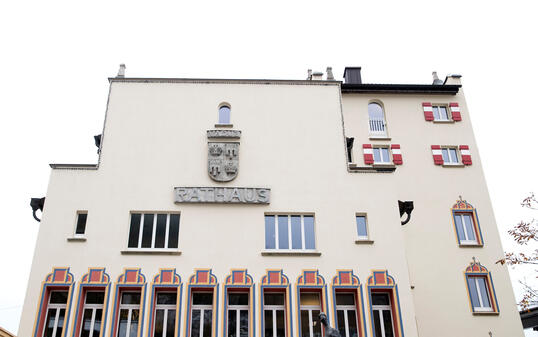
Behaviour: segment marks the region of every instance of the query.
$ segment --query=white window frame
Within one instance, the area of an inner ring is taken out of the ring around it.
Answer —
[[[158,294],[171,294],[175,295],[177,302],[177,296],[177,292],[169,291],[158,291],[155,295],[155,303],[154,318],[156,319],[158,310],[164,310],[163,329],[162,336],[167,336],[167,330],[168,310],[172,310],[176,311],[174,318],[174,323],[176,323],[177,315],[177,304],[158,304]],[[152,336],[155,336],[156,322],[153,322],[153,329]],[[176,325],[174,324],[174,330]]]
[[[75,221],[73,235],[74,238],[85,238],[86,236],[87,225],[88,215],[88,211],[84,210],[80,210],[76,212],[76,216]],[[86,221],[85,226],[84,233],[77,233],[77,230],[79,217],[81,214],[85,214],[86,216]]]
[[[46,325],[48,321],[49,315],[49,309],[55,309],[54,327],[53,328],[52,337],[60,337],[56,336],[59,320],[60,313],[61,309],[64,309],[64,325],[62,329],[65,329],[66,324],[67,304],[67,299],[65,303],[50,303],[52,296],[52,292],[67,292],[69,297],[69,290],[52,290],[49,295],[45,318],[42,335],[45,336],[46,329]]]
[[[275,234],[275,248],[267,249],[268,251],[291,252],[311,252],[316,251],[317,244],[316,233],[316,227],[315,218],[314,214],[265,214],[265,216],[274,216],[275,220],[274,226]],[[292,248],[292,240],[291,217],[293,216],[300,216],[301,222],[301,249],[296,249]],[[306,240],[305,228],[304,217],[312,217],[314,222],[314,248],[310,249],[305,248]],[[280,217],[287,217],[288,243],[288,248],[280,248],[279,235],[279,225],[278,218]]]
[[[443,165],[461,165],[461,156],[457,147],[455,146],[446,146],[441,148],[441,154],[443,161]],[[456,162],[452,161],[453,158],[452,158],[450,154],[452,152],[449,150],[455,150],[456,156]],[[445,161],[445,159],[443,153],[445,151],[447,151],[447,157],[449,158],[449,162]]]
[[[374,165],[386,165],[391,164],[393,163],[392,159],[392,155],[391,151],[390,146],[379,145],[375,145],[372,149],[372,156],[374,161]],[[387,161],[375,161],[375,150],[379,151],[379,156],[382,160],[383,158],[381,149],[385,149],[387,150],[387,154],[388,156]]]
[[[140,301],[142,302],[143,300],[141,292],[138,288],[137,290],[126,290],[121,292],[119,300],[120,302],[118,309],[117,333],[119,334],[120,314],[122,309],[128,310],[127,331],[130,331],[131,327],[131,323],[132,315],[133,310],[138,310],[139,319],[138,322],[138,327],[140,327],[143,319],[142,315],[142,311],[141,309],[142,303],[136,304],[122,304],[122,298],[124,293],[134,293],[138,292],[140,295]]]
[[[461,221],[463,229],[463,233],[465,238],[464,240],[459,240],[459,236],[457,224],[456,219],[454,219],[457,234],[460,244],[471,244],[475,245],[478,244],[478,234],[476,230],[474,217],[471,213],[463,212],[454,212],[454,217],[461,217]],[[464,215],[468,215],[470,217],[471,225],[475,239],[476,240],[470,240],[466,225],[464,219],[465,219]]]
[[[272,315],[272,329],[273,333],[272,336],[265,336],[265,326],[262,327],[262,332],[263,330],[264,336],[262,337],[277,337],[277,311],[282,310],[284,314],[284,318],[286,323],[286,314],[287,316],[286,307],[286,295],[285,291],[281,292],[266,292],[269,294],[278,294],[282,295],[284,299],[284,303],[281,305],[266,305],[264,300],[263,311],[264,316],[266,310],[271,311]],[[285,332],[284,337],[287,337],[287,330],[285,324],[284,330]],[[265,292],[264,292],[262,296],[265,296]],[[264,326],[266,323],[264,319]]]
[[[434,121],[446,122],[451,121],[452,121],[451,112],[448,105],[446,104],[433,104],[432,107],[432,113],[434,117]],[[440,108],[445,108],[447,116],[446,115],[447,118],[446,119],[440,118],[436,118],[435,113],[435,111],[434,111],[436,108],[440,117],[441,117]]]
[[[181,217],[180,213],[170,212],[171,213],[159,212],[138,212],[134,211],[130,213],[130,219],[132,219],[132,214],[140,214],[140,220],[139,227],[138,240],[137,247],[129,247],[129,241],[126,247],[130,250],[169,250],[176,251],[179,247],[179,229],[178,231],[178,247],[174,248],[168,248],[170,227],[170,219],[171,215],[179,215],[179,228],[181,227]],[[158,215],[166,215],[165,236],[164,248],[156,248],[155,245],[156,234],[157,222]],[[142,247],[143,234],[144,220],[145,215],[153,215],[153,217],[151,247]],[[129,240],[132,228],[131,227],[132,224],[130,220],[129,224],[129,229],[128,242]]]
[[[388,134],[387,129],[387,125],[384,105],[377,101],[373,101],[368,103],[367,109],[368,113],[368,122],[369,134],[371,138],[386,138]],[[370,104],[374,104],[379,105],[383,114],[382,119],[371,119],[370,114],[369,108]],[[377,128],[383,130],[374,130]]]
[[[395,332],[394,321],[393,313],[391,303],[391,295],[388,293],[373,293],[372,296],[375,294],[385,294],[388,296],[389,304],[387,305],[373,305],[372,303],[372,312],[373,316],[377,314],[379,318],[382,335],[380,336],[375,336],[378,337],[386,337],[385,334],[385,330],[384,323],[383,314],[382,314],[384,310],[389,310],[390,314],[390,319],[393,332],[394,333]],[[373,322],[374,317],[372,317],[372,325],[374,325],[374,320]],[[375,326],[371,328],[375,329]]]
[[[222,104],[218,107],[217,124],[218,125],[228,125],[232,124],[231,119],[231,106],[228,104]],[[228,108],[229,112],[228,118],[228,122],[226,123],[222,123],[221,120],[221,109],[224,108]]]
[[[102,316],[104,312],[104,303],[98,304],[87,304],[86,301],[88,293],[95,292],[103,293],[103,297],[104,295],[104,291],[94,290],[87,290],[84,297],[84,303],[82,313],[81,328],[80,326],[79,336],[83,335],[82,334],[83,329],[84,325],[84,313],[87,309],[91,309],[92,310],[92,314],[90,326],[90,333],[89,337],[100,337],[98,336],[93,336],[95,322],[96,316],[96,311],[100,309],[102,310]],[[101,326],[100,331],[103,332],[103,321],[101,316]],[[104,301],[104,297],[103,298]]]
[[[226,316],[225,318],[227,322],[226,336],[228,336],[228,328],[230,323],[228,320],[230,311],[236,311],[236,337],[240,337],[240,312],[246,310],[247,312],[248,322],[247,329],[248,331],[246,336],[250,336],[251,323],[250,320],[250,310],[249,306],[250,302],[250,295],[248,292],[234,291],[229,291],[227,295],[227,302],[229,299],[229,294],[246,294],[248,298],[248,305],[230,305],[228,302],[227,307]]]
[[[489,295],[489,286],[487,277],[479,276],[468,276],[468,278],[472,279],[475,290],[477,293],[478,298],[480,307],[476,307],[472,304],[472,300],[471,299],[471,303],[475,312],[493,312],[493,308],[491,305],[492,304],[492,300]],[[490,306],[488,307],[485,306],[479,286],[478,278],[484,279],[486,290],[486,292]]]
[[[214,297],[215,295],[213,291],[192,291],[190,301],[190,305],[191,309],[189,315],[190,328],[188,333],[189,337],[203,337],[204,330],[204,326],[205,310],[212,310],[211,322],[211,326],[213,326],[213,322],[215,318],[215,311],[212,304],[202,305],[204,304],[193,304],[194,293],[210,293]],[[192,315],[194,310],[200,310],[200,325],[199,336],[192,336],[192,327],[193,319]],[[212,300],[214,303],[214,298]]]
[[[303,311],[308,311],[309,319],[309,337],[314,337],[313,327],[313,323],[317,318],[313,318],[313,311],[317,309],[320,313],[324,311],[322,311],[322,294],[319,292],[305,291],[301,291],[300,289],[299,294],[299,306],[300,310],[299,317],[301,317],[301,312]],[[300,303],[301,299],[301,294],[305,294],[303,293],[308,293],[317,294],[319,299],[319,305],[303,305]],[[322,332],[323,335],[323,330],[320,326],[320,328]],[[302,322],[300,324],[302,327]]]
[[[357,240],[369,240],[370,236],[370,232],[369,227],[367,214],[365,213],[356,213],[355,216],[355,230],[357,234]],[[357,225],[358,227],[357,220],[358,217],[363,217],[365,218],[366,236],[363,236],[359,235]]]
[[[352,292],[336,292],[335,294],[335,298],[334,302],[336,307],[337,314],[338,316],[338,311],[340,310],[344,312],[344,319],[345,329],[346,335],[340,337],[352,337],[349,333],[348,311],[354,310],[355,314],[355,319],[357,331],[358,336],[360,330],[358,317],[357,315],[357,311],[356,294]],[[337,304],[336,295],[338,295],[341,294],[352,295],[354,300],[354,304],[352,305],[341,305]],[[335,321],[338,322],[338,317],[339,316],[335,317]]]

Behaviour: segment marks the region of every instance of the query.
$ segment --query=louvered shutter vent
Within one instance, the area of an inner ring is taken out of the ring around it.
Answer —
[[[439,145],[431,145],[432,153],[435,166],[436,165],[443,165],[444,161],[443,160],[441,146]]]
[[[433,111],[432,108],[432,104],[429,102],[423,102],[422,104],[424,112],[424,116],[426,121],[433,121],[434,119]]]
[[[468,145],[460,145],[459,147],[463,164],[466,165],[472,165],[472,161],[471,156]]]
[[[400,146],[399,144],[392,144],[391,147],[392,152],[393,162],[395,165],[399,165],[403,164],[402,156]]]
[[[364,162],[366,165],[370,165],[374,163],[373,153],[373,149],[371,144],[363,144]]]
[[[452,116],[452,119],[455,121],[460,121],[462,120],[459,105],[458,103],[453,102],[449,104]]]

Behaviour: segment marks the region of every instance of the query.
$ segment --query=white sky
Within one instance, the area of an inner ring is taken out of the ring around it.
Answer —
[[[151,1],[39,1],[20,0],[0,2],[0,143],[3,147],[0,180],[0,325],[13,332],[17,331],[39,224],[32,219],[29,198],[45,196],[50,170],[47,163],[96,163],[97,157],[92,136],[101,133],[108,90],[107,76],[115,76],[119,63],[127,63],[127,76],[152,77],[269,78],[304,79],[308,68],[324,71],[326,66],[332,66],[335,76],[340,80],[345,66],[363,66],[363,81],[371,83],[431,83],[431,71],[437,70],[442,79],[448,73],[461,73],[475,132],[500,230],[508,247],[507,229],[521,219],[533,217],[533,213],[522,210],[518,203],[530,191],[538,192],[535,170],[538,160],[534,146],[538,109],[534,100],[538,94],[537,37],[536,9],[531,1],[338,1],[319,3],[312,1]],[[511,275],[514,281],[526,274],[516,269]]]

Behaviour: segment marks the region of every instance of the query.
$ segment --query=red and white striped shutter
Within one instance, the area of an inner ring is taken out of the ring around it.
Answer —
[[[432,153],[435,166],[436,165],[443,165],[444,161],[442,155],[441,145],[431,145]]]
[[[459,104],[454,102],[452,102],[449,104],[452,116],[452,119],[455,121],[460,121],[462,120],[461,115]]]
[[[363,144],[364,163],[367,165],[370,165],[374,163],[373,153],[373,149],[371,144]]]
[[[424,116],[426,121],[433,121],[434,119],[434,117],[432,107],[432,103],[428,102],[423,102],[422,104],[424,112]]]
[[[460,145],[459,147],[463,164],[466,165],[472,165],[472,161],[471,156],[468,145]]]
[[[393,162],[395,165],[402,165],[403,163],[403,161],[400,146],[399,144],[392,144],[391,147],[392,152]]]

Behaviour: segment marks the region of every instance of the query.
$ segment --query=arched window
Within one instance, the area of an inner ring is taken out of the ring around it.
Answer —
[[[482,314],[486,313],[497,314],[499,313],[499,309],[492,280],[491,273],[473,257],[473,260],[465,271],[465,276],[467,285],[467,289],[471,307],[473,314]]]
[[[218,124],[231,124],[231,108],[227,105],[221,105],[219,109]]]
[[[387,135],[386,125],[383,107],[378,103],[372,102],[368,104],[369,126],[370,135],[374,137],[386,137]]]

